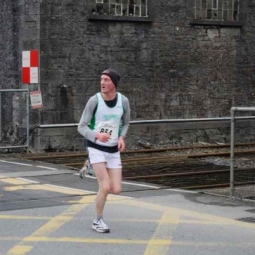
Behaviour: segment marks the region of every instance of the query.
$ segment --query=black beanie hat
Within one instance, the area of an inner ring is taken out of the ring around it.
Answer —
[[[103,71],[102,74],[109,76],[116,87],[118,86],[118,83],[120,79],[120,75],[117,73],[118,72],[112,69],[107,69]]]

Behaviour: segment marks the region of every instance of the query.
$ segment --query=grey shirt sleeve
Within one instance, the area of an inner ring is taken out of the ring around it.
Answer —
[[[88,101],[82,114],[80,121],[78,125],[78,132],[88,140],[89,140],[93,142],[95,141],[96,130],[91,130],[88,125],[89,125],[91,120],[93,116],[93,113],[97,105],[97,95],[93,95]]]
[[[130,107],[128,98],[123,95],[122,96],[122,100],[124,111],[124,113],[122,117],[122,124],[121,133],[120,135],[125,137],[127,133],[129,127],[130,117]]]

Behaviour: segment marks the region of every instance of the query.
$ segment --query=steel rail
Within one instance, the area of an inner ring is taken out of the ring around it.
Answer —
[[[195,190],[202,189],[215,188],[219,188],[230,187],[230,183],[224,183],[220,184],[215,184],[201,185],[187,186],[183,186],[177,187],[175,188],[181,189],[192,190],[197,189]],[[249,181],[245,182],[236,182],[235,185],[238,186],[243,186],[251,184],[255,184],[255,181]]]
[[[151,149],[133,150],[128,150],[120,153],[123,155],[129,154],[150,153],[155,153],[168,151],[172,151],[187,150],[200,149],[223,148],[230,147],[230,144],[221,144],[217,145],[195,145],[184,147],[172,147],[155,149]],[[79,153],[71,153],[67,154],[63,153],[51,155],[39,155],[33,156],[27,155],[23,158],[32,160],[41,159],[66,158],[79,157],[83,157],[87,156],[87,152],[83,152]],[[235,144],[236,147],[253,146],[255,146],[255,143],[238,143],[240,144]]]
[[[146,179],[152,179],[156,178],[156,179],[164,177],[172,177],[191,176],[198,175],[217,174],[229,174],[230,170],[229,168],[227,169],[209,170],[201,171],[201,170],[196,172],[192,171],[192,172],[179,173],[163,174],[149,175],[141,176],[143,175],[137,176],[133,176],[123,178],[129,180]],[[243,168],[239,169],[235,169],[236,172],[244,172],[255,171],[255,168]]]
[[[231,155],[230,154],[230,152],[219,152],[215,153],[206,153],[198,154],[182,155],[170,156],[150,157],[139,157],[127,159],[123,159],[122,162],[123,164],[127,164],[134,163],[134,164],[143,163],[149,162],[153,160],[153,162],[163,162],[167,161],[169,162],[173,162],[177,160],[181,160],[195,158],[209,157],[216,156],[222,157]],[[255,154],[255,150],[247,150],[243,151],[236,151],[235,153],[238,155]],[[76,166],[80,166],[85,162],[73,162],[75,163],[70,163],[62,164],[64,163],[59,163],[59,165],[68,166],[72,166],[72,167]]]

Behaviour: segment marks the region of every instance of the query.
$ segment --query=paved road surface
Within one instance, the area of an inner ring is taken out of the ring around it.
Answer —
[[[105,219],[111,230],[110,234],[101,234],[91,230],[91,225],[94,215],[94,201],[97,188],[96,180],[92,178],[81,179],[68,168],[42,163],[8,158],[10,159],[0,159],[0,254],[15,255],[74,255],[78,254],[95,255],[188,255],[255,255],[255,249],[254,239],[255,233],[255,223],[244,223],[242,220],[255,221],[255,203],[240,202],[227,198],[176,190],[160,190],[157,186],[138,183],[124,183],[122,196],[109,196],[105,212]]]

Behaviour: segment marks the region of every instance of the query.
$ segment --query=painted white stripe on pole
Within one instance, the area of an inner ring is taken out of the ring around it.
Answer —
[[[22,67],[30,67],[30,51],[23,51],[22,54]]]
[[[38,67],[30,67],[30,83],[38,83]]]

